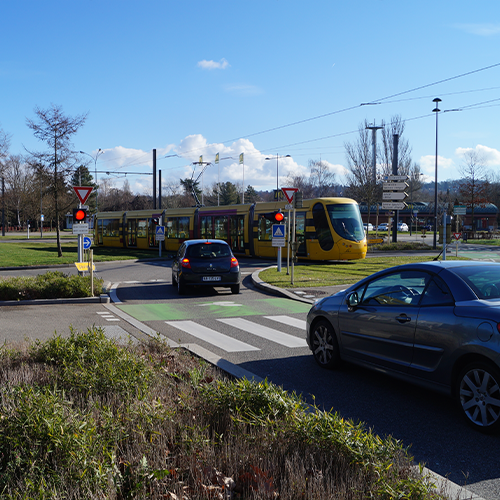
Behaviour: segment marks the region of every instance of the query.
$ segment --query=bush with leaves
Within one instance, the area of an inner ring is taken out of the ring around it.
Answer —
[[[0,278],[0,300],[30,300],[41,299],[72,298],[97,296],[101,293],[103,286],[103,280],[100,278],[94,278],[92,294],[90,276],[70,275],[66,275],[59,271],[48,271],[47,273],[31,277],[26,276],[7,278]]]

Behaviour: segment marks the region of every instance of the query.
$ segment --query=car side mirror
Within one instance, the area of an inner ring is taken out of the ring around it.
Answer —
[[[357,293],[358,292],[352,292],[347,296],[346,301],[348,306],[348,310],[351,311],[355,310],[355,309],[359,304],[359,297]]]

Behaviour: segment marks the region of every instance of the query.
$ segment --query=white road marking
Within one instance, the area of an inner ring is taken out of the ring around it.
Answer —
[[[226,319],[217,319],[219,321],[257,336],[290,348],[303,347],[307,347],[306,339],[299,338],[265,326],[257,324],[242,318],[228,318]]]
[[[210,343],[228,352],[257,351],[260,349],[225,335],[192,321],[165,321],[166,324],[181,330],[199,339]]]
[[[265,316],[265,318],[281,323],[287,325],[295,327],[305,331],[306,329],[306,320],[301,319],[283,315],[278,315],[276,316]]]

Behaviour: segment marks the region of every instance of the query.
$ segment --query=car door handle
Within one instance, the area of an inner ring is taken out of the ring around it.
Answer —
[[[411,321],[411,317],[407,316],[406,314],[402,314],[397,317],[396,318],[397,321],[401,323],[405,323]]]

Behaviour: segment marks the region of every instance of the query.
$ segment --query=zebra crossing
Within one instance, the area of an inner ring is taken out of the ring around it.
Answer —
[[[282,325],[287,325],[289,330],[297,330],[297,335],[293,335],[274,328],[263,325],[255,321],[240,317],[226,318],[220,318],[215,320],[218,322],[234,328],[237,332],[240,331],[291,349],[307,347],[305,337],[306,321],[294,317],[283,315],[276,316],[263,316],[263,318]],[[258,340],[252,343],[244,342],[235,338],[203,325],[196,321],[188,320],[181,320],[177,321],[164,321],[167,325],[190,335],[198,339],[208,343],[226,352],[241,352],[258,351],[262,349],[258,345]]]

